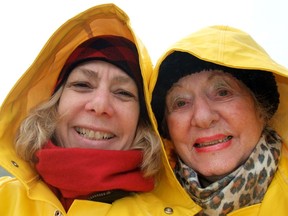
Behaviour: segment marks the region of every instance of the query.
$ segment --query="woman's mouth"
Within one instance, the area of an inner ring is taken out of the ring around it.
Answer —
[[[76,130],[79,135],[85,138],[92,140],[107,140],[112,138],[116,136],[115,135],[110,133],[101,132],[99,131],[95,131],[83,128],[77,127],[76,126]]]
[[[222,143],[224,143],[232,139],[234,137],[230,135],[231,136],[228,136],[222,139],[219,139],[207,142],[196,143],[192,146],[196,148],[200,148],[216,145]]]

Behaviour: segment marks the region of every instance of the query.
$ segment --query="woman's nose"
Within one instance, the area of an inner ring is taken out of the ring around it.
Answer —
[[[191,121],[191,125],[195,127],[204,128],[209,128],[213,126],[219,119],[219,115],[218,113],[211,102],[208,101],[210,100],[203,98],[199,98],[194,101],[193,113]]]
[[[92,112],[96,115],[107,115],[111,116],[113,114],[114,110],[113,104],[112,101],[111,96],[107,90],[95,90],[90,96],[89,94],[89,99],[88,99],[86,104],[85,107],[86,110]]]

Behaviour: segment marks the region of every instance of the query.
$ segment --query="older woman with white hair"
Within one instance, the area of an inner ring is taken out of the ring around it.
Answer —
[[[195,203],[202,208],[196,215],[286,215],[288,199],[288,156],[287,145],[288,105],[287,101],[288,93],[288,70],[272,60],[268,55],[247,33],[231,27],[223,26],[211,26],[203,29],[188,36],[172,46],[159,60],[155,68],[155,73],[150,84],[153,91],[152,107],[158,123],[158,128],[164,140],[169,158],[177,180],[190,198],[191,203]]]

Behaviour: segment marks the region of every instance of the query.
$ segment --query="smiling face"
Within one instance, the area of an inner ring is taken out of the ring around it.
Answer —
[[[140,109],[139,104],[137,87],[132,78],[119,68],[109,63],[95,60],[83,63],[72,70],[68,78],[59,102],[58,111],[60,118],[56,128],[56,140],[61,146],[68,147],[92,148],[112,150],[126,150],[130,148],[134,139],[138,122]]]
[[[252,95],[245,85],[230,75],[221,71],[210,70],[196,73],[184,77],[174,84],[167,94],[166,99],[166,118],[169,134],[177,152],[185,163],[199,173],[207,178],[216,179],[233,171],[246,160],[259,140],[264,124]]]

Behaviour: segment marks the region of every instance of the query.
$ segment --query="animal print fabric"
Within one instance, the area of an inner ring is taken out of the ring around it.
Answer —
[[[264,130],[258,143],[245,163],[236,170],[220,180],[209,185],[208,187],[202,188],[199,181],[199,177],[195,171],[186,165],[179,158],[175,170],[175,174],[179,181],[194,201],[202,207],[202,211],[197,215],[206,216],[217,216],[215,215],[223,216],[235,210],[261,202],[272,179],[277,169],[280,156],[281,145],[282,143],[281,139],[275,131],[267,127]]]

